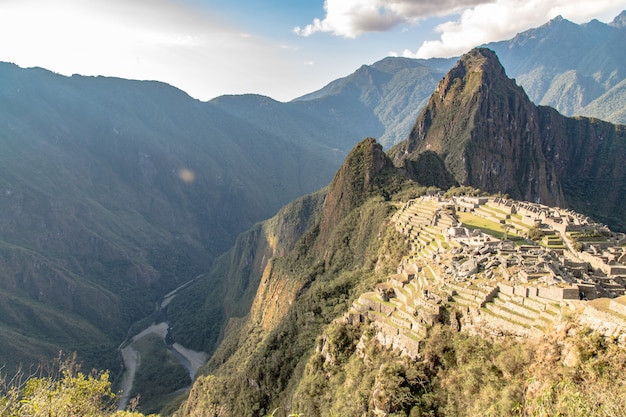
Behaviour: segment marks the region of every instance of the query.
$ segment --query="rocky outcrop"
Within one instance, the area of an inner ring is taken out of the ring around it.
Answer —
[[[521,88],[507,77],[495,54],[487,49],[476,49],[462,57],[438,85],[427,106],[419,117],[407,140],[390,151],[391,157],[398,166],[407,165],[406,161],[417,160],[419,155],[427,151],[433,151],[440,155],[449,171],[459,183],[491,192],[505,192],[516,198],[556,205],[563,204],[563,196],[558,182],[542,151],[538,112]]]

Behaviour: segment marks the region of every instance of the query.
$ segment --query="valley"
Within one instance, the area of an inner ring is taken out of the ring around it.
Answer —
[[[508,40],[475,48],[457,59],[386,58],[286,104],[261,95],[222,96],[204,103],[165,83],[74,75],[68,78],[46,70],[0,63],[0,371],[35,366],[63,352],[75,352],[84,369],[109,369],[120,415],[139,404],[138,411],[180,417],[370,415],[399,416],[542,415],[596,415],[609,406],[625,412],[626,332],[626,124],[624,109],[626,63],[619,47],[625,40],[626,11],[609,23],[574,24],[560,17]],[[563,408],[574,403],[582,414]]]
[[[157,305],[156,311],[147,317],[148,322],[153,318],[157,318],[147,327],[129,337],[119,346],[118,350],[123,363],[123,370],[119,384],[120,396],[116,407],[120,410],[125,410],[134,393],[133,386],[137,371],[141,364],[142,353],[147,354],[146,350],[141,348],[142,344],[142,339],[146,339],[150,336],[158,336],[158,343],[167,348],[189,375],[189,381],[193,381],[198,371],[208,359],[208,353],[191,350],[174,341],[170,333],[170,325],[167,321],[167,305],[175,298],[177,293],[203,277],[200,275],[166,294]],[[145,318],[136,323],[140,325],[147,323]],[[130,330],[137,330],[135,325]],[[136,396],[142,393],[135,393]],[[154,344],[154,341],[148,343]]]

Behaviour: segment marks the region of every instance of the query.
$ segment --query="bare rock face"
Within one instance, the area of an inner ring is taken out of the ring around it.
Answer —
[[[486,48],[477,48],[464,55],[439,83],[428,104],[418,118],[408,138],[390,150],[389,154],[395,165],[403,168],[414,179],[420,183],[420,178],[413,175],[418,159],[427,152],[434,152],[441,158],[447,170],[458,183],[472,186],[491,193],[507,193],[513,198],[556,206],[569,207],[592,216],[616,229],[624,229],[626,225],[626,210],[624,206],[624,193],[619,191],[626,182],[626,130],[621,126],[586,118],[568,118],[547,107],[535,106],[514,80],[508,78],[495,53]]]

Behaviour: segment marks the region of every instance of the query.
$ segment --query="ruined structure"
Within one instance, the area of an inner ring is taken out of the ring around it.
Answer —
[[[400,207],[393,218],[396,229],[405,236],[410,250],[399,265],[397,273],[376,287],[376,291],[361,295],[344,319],[354,323],[370,321],[378,328],[377,338],[382,344],[414,358],[419,356],[421,339],[435,322],[445,322],[473,332],[498,335],[507,334],[523,337],[538,337],[548,330],[565,312],[578,315],[580,322],[607,337],[613,337],[626,345],[626,239],[624,234],[611,232],[607,227],[575,212],[531,203],[491,197],[455,197],[447,199],[440,195],[433,195],[409,201]]]

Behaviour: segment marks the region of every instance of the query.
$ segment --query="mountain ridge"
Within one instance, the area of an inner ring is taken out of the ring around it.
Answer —
[[[579,25],[561,17],[538,27],[520,33],[508,40],[482,45],[496,52],[508,75],[516,79],[535,104],[552,106],[567,116],[584,115],[604,119],[611,122],[626,124],[622,112],[604,111],[603,108],[618,107],[623,94],[623,88],[617,85],[626,78],[626,62],[623,56],[617,52],[624,43],[625,32],[618,22],[625,16],[623,12],[609,24],[595,21]],[[369,130],[362,135],[375,137],[387,149],[403,140],[410,131],[414,120],[425,105],[438,82],[455,63],[459,57],[446,59],[436,58],[423,60],[398,57],[388,57],[367,66],[363,66],[350,75],[334,81],[317,91],[295,99],[294,102],[308,102],[311,109],[320,106],[336,106],[343,101],[370,113],[369,117],[378,121],[379,125],[368,122]],[[384,73],[387,81],[376,84],[364,82],[366,68]],[[407,80],[407,74],[421,77],[421,80]],[[389,108],[397,109],[394,115],[386,113]],[[323,108],[317,112],[323,113]]]
[[[214,259],[234,242],[237,234],[270,215],[293,198],[315,190],[330,180],[341,152],[329,148],[303,129],[292,131],[291,135],[269,132],[210,103],[203,103],[165,84],[98,77],[61,76],[42,69],[25,70],[11,64],[0,64],[0,141],[2,165],[0,172],[0,244],[3,262],[0,266],[0,287],[15,310],[24,313],[2,316],[0,328],[9,333],[22,333],[20,337],[3,337],[3,359],[10,368],[19,363],[37,363],[60,349],[75,351],[91,366],[118,369],[115,351],[131,323],[153,312],[153,302],[168,291],[206,271]],[[69,338],[48,317],[52,305],[73,336]],[[49,344],[44,353],[17,347],[32,339],[31,346],[41,346],[37,334]],[[41,318],[27,321],[28,315]]]

